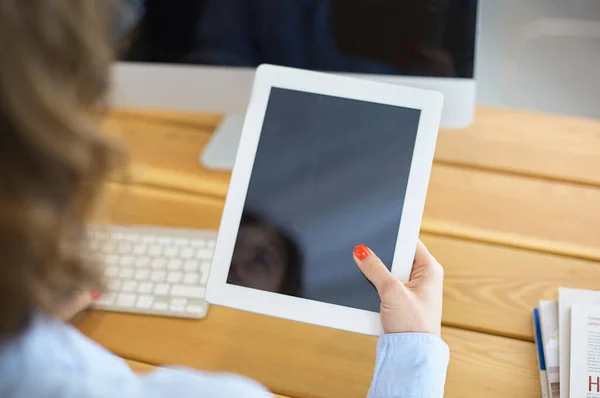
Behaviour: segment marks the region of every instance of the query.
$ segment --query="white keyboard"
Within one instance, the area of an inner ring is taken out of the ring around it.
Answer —
[[[94,303],[94,307],[105,310],[190,318],[202,318],[206,315],[208,304],[204,299],[207,280],[217,235],[216,231],[137,227],[111,226],[89,226],[92,253],[106,264],[106,276],[108,280],[108,290]]]

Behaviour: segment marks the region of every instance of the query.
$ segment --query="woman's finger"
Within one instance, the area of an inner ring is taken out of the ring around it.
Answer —
[[[436,260],[421,240],[418,240],[417,245],[414,262],[415,265],[430,264],[437,262]]]
[[[365,276],[375,287],[380,295],[386,285],[395,280],[395,278],[389,270],[377,256],[365,245],[362,244],[355,247],[353,254],[354,254],[354,259],[360,270]]]
[[[419,239],[418,243],[413,266],[411,274],[410,281],[413,287],[431,282],[440,281],[443,279],[444,271],[441,265],[431,254],[423,243]]]

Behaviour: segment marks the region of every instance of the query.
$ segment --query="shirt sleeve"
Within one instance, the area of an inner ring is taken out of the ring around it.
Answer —
[[[449,348],[441,338],[429,334],[411,333],[382,335],[379,339],[377,349],[377,356],[373,380],[369,391],[368,398],[390,398],[394,397],[429,398],[443,398],[447,370],[449,359]]]

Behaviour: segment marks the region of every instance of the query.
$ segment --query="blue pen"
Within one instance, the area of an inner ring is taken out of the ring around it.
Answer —
[[[541,390],[543,398],[548,398],[549,396],[547,376],[545,359],[542,340],[540,323],[539,318],[539,312],[538,308],[534,308],[533,313],[533,317],[535,336],[535,342],[537,350],[537,355],[539,367]]]

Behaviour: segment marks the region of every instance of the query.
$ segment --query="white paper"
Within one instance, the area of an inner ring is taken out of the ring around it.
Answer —
[[[591,306],[579,304],[573,304],[571,311],[571,356],[570,379],[570,397],[575,398],[600,398],[600,306]]]
[[[546,373],[548,384],[549,398],[560,398],[560,376],[559,372],[560,368],[559,349],[559,337],[558,302],[554,301],[539,301],[539,316],[546,367]]]
[[[559,338],[560,342],[559,346],[560,368],[560,398],[569,398],[570,388],[569,376],[570,372],[570,344],[571,340],[570,331],[570,309],[573,304],[600,305],[600,291],[595,291],[578,289],[560,288],[559,291]]]

